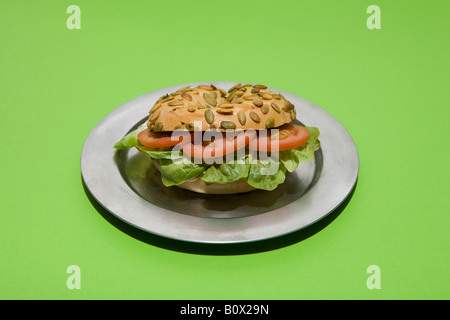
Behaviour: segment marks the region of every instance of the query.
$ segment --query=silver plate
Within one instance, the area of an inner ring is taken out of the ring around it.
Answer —
[[[185,84],[162,89],[142,95],[120,106],[104,117],[92,131],[85,142],[81,157],[81,172],[85,186],[98,203],[113,215],[131,225],[150,233],[173,239],[199,243],[241,243],[273,238],[302,229],[320,220],[339,206],[351,192],[357,180],[359,165],[357,150],[351,137],[344,127],[332,116],[321,108],[302,98],[277,89],[268,89],[281,93],[296,106],[297,116],[304,125],[318,127],[320,131],[321,148],[316,152],[314,160],[300,165],[294,173],[287,173],[285,182],[273,191],[256,190],[249,193],[232,195],[203,195],[175,187],[166,187],[162,185],[159,175],[149,158],[133,149],[117,152],[112,146],[129,132],[145,121],[152,106],[160,96],[186,86],[195,86],[209,83]],[[212,82],[215,86],[227,90],[237,83],[230,82]]]

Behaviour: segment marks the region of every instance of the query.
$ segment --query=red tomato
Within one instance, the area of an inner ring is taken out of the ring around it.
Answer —
[[[245,147],[255,136],[255,131],[241,132],[236,131],[231,133],[227,132],[223,134],[220,131],[204,132],[202,141],[196,141],[193,139],[190,144],[185,145],[181,148],[185,154],[190,157],[207,159],[212,158],[222,157],[228,154]]]
[[[141,131],[138,135],[138,139],[142,145],[153,148],[161,148],[174,146],[180,143],[183,139],[183,135],[190,134],[185,132],[173,132],[175,133],[170,132],[156,133],[152,132],[148,129]]]
[[[265,134],[260,131],[258,137],[253,140],[249,143],[249,148],[253,150],[266,151],[281,151],[293,149],[298,147],[306,143],[309,137],[309,131],[304,127],[296,125],[289,124],[285,124],[281,126],[281,127],[265,131]],[[278,130],[278,132],[274,130]]]

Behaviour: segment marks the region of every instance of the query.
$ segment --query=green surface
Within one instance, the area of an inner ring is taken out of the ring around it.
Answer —
[[[450,2],[446,1],[158,1],[0,1],[0,105],[1,155],[0,298],[7,299],[417,299],[450,299],[449,252],[449,86],[449,21]],[[80,172],[80,155],[83,144],[90,131],[109,111],[139,95],[164,87],[196,81],[234,81],[265,84],[306,98],[330,112],[348,129],[358,148],[361,166],[357,187],[349,204],[328,226],[304,240],[278,249],[243,255],[213,255],[179,252],[151,245],[122,232],[96,211],[83,190]],[[81,30],[70,30],[66,27],[67,7],[76,3],[81,9]],[[381,30],[368,30],[366,7],[376,3],[381,9]],[[81,271],[81,289],[68,290],[66,268],[77,264]],[[366,285],[369,265],[379,265],[381,272],[381,289],[369,290]]]

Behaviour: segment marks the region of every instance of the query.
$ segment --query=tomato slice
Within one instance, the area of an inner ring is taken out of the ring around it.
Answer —
[[[153,148],[159,148],[170,147],[174,146],[178,144],[183,140],[183,136],[190,133],[184,132],[168,132],[156,133],[152,132],[148,129],[141,131],[138,135],[138,139],[142,145]]]
[[[222,157],[230,153],[232,153],[247,146],[250,141],[255,138],[256,134],[254,131],[240,132],[229,132],[222,134],[220,131],[204,132],[202,141],[197,141],[193,140],[190,144],[184,145],[182,148],[183,152],[188,156],[192,158],[199,158],[208,159]]]
[[[260,131],[258,137],[253,140],[249,143],[249,149],[261,151],[281,151],[293,149],[298,147],[306,143],[309,137],[309,131],[304,127],[296,125],[289,124],[285,124],[280,127],[275,129],[268,130],[264,132]]]

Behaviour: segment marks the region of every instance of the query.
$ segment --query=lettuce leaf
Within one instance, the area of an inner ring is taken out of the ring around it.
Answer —
[[[154,159],[165,159],[174,160],[178,159],[182,157],[182,152],[180,151],[172,151],[171,148],[151,148],[138,144],[140,145],[136,145],[136,148],[141,152],[149,156]]]
[[[173,160],[160,158],[159,163],[161,171],[161,176],[163,184],[167,187],[180,184],[196,177],[203,172],[206,168],[205,166],[201,166],[194,163],[183,157],[179,159],[174,161]]]
[[[246,180],[248,184],[256,188],[270,191],[275,189],[277,186],[285,181],[285,177],[286,169],[283,163],[269,159],[265,160],[257,160],[250,165],[248,176]]]
[[[114,148],[119,150],[128,149],[137,146],[139,142],[138,141],[137,137],[139,133],[147,128],[147,127],[146,123],[145,123],[141,125],[136,129],[129,133],[118,142],[114,145]]]
[[[245,157],[242,161],[236,161],[229,163],[222,164],[218,166],[211,166],[203,173],[202,180],[208,183],[217,183],[221,184],[233,182],[242,179],[247,178],[250,165]]]

